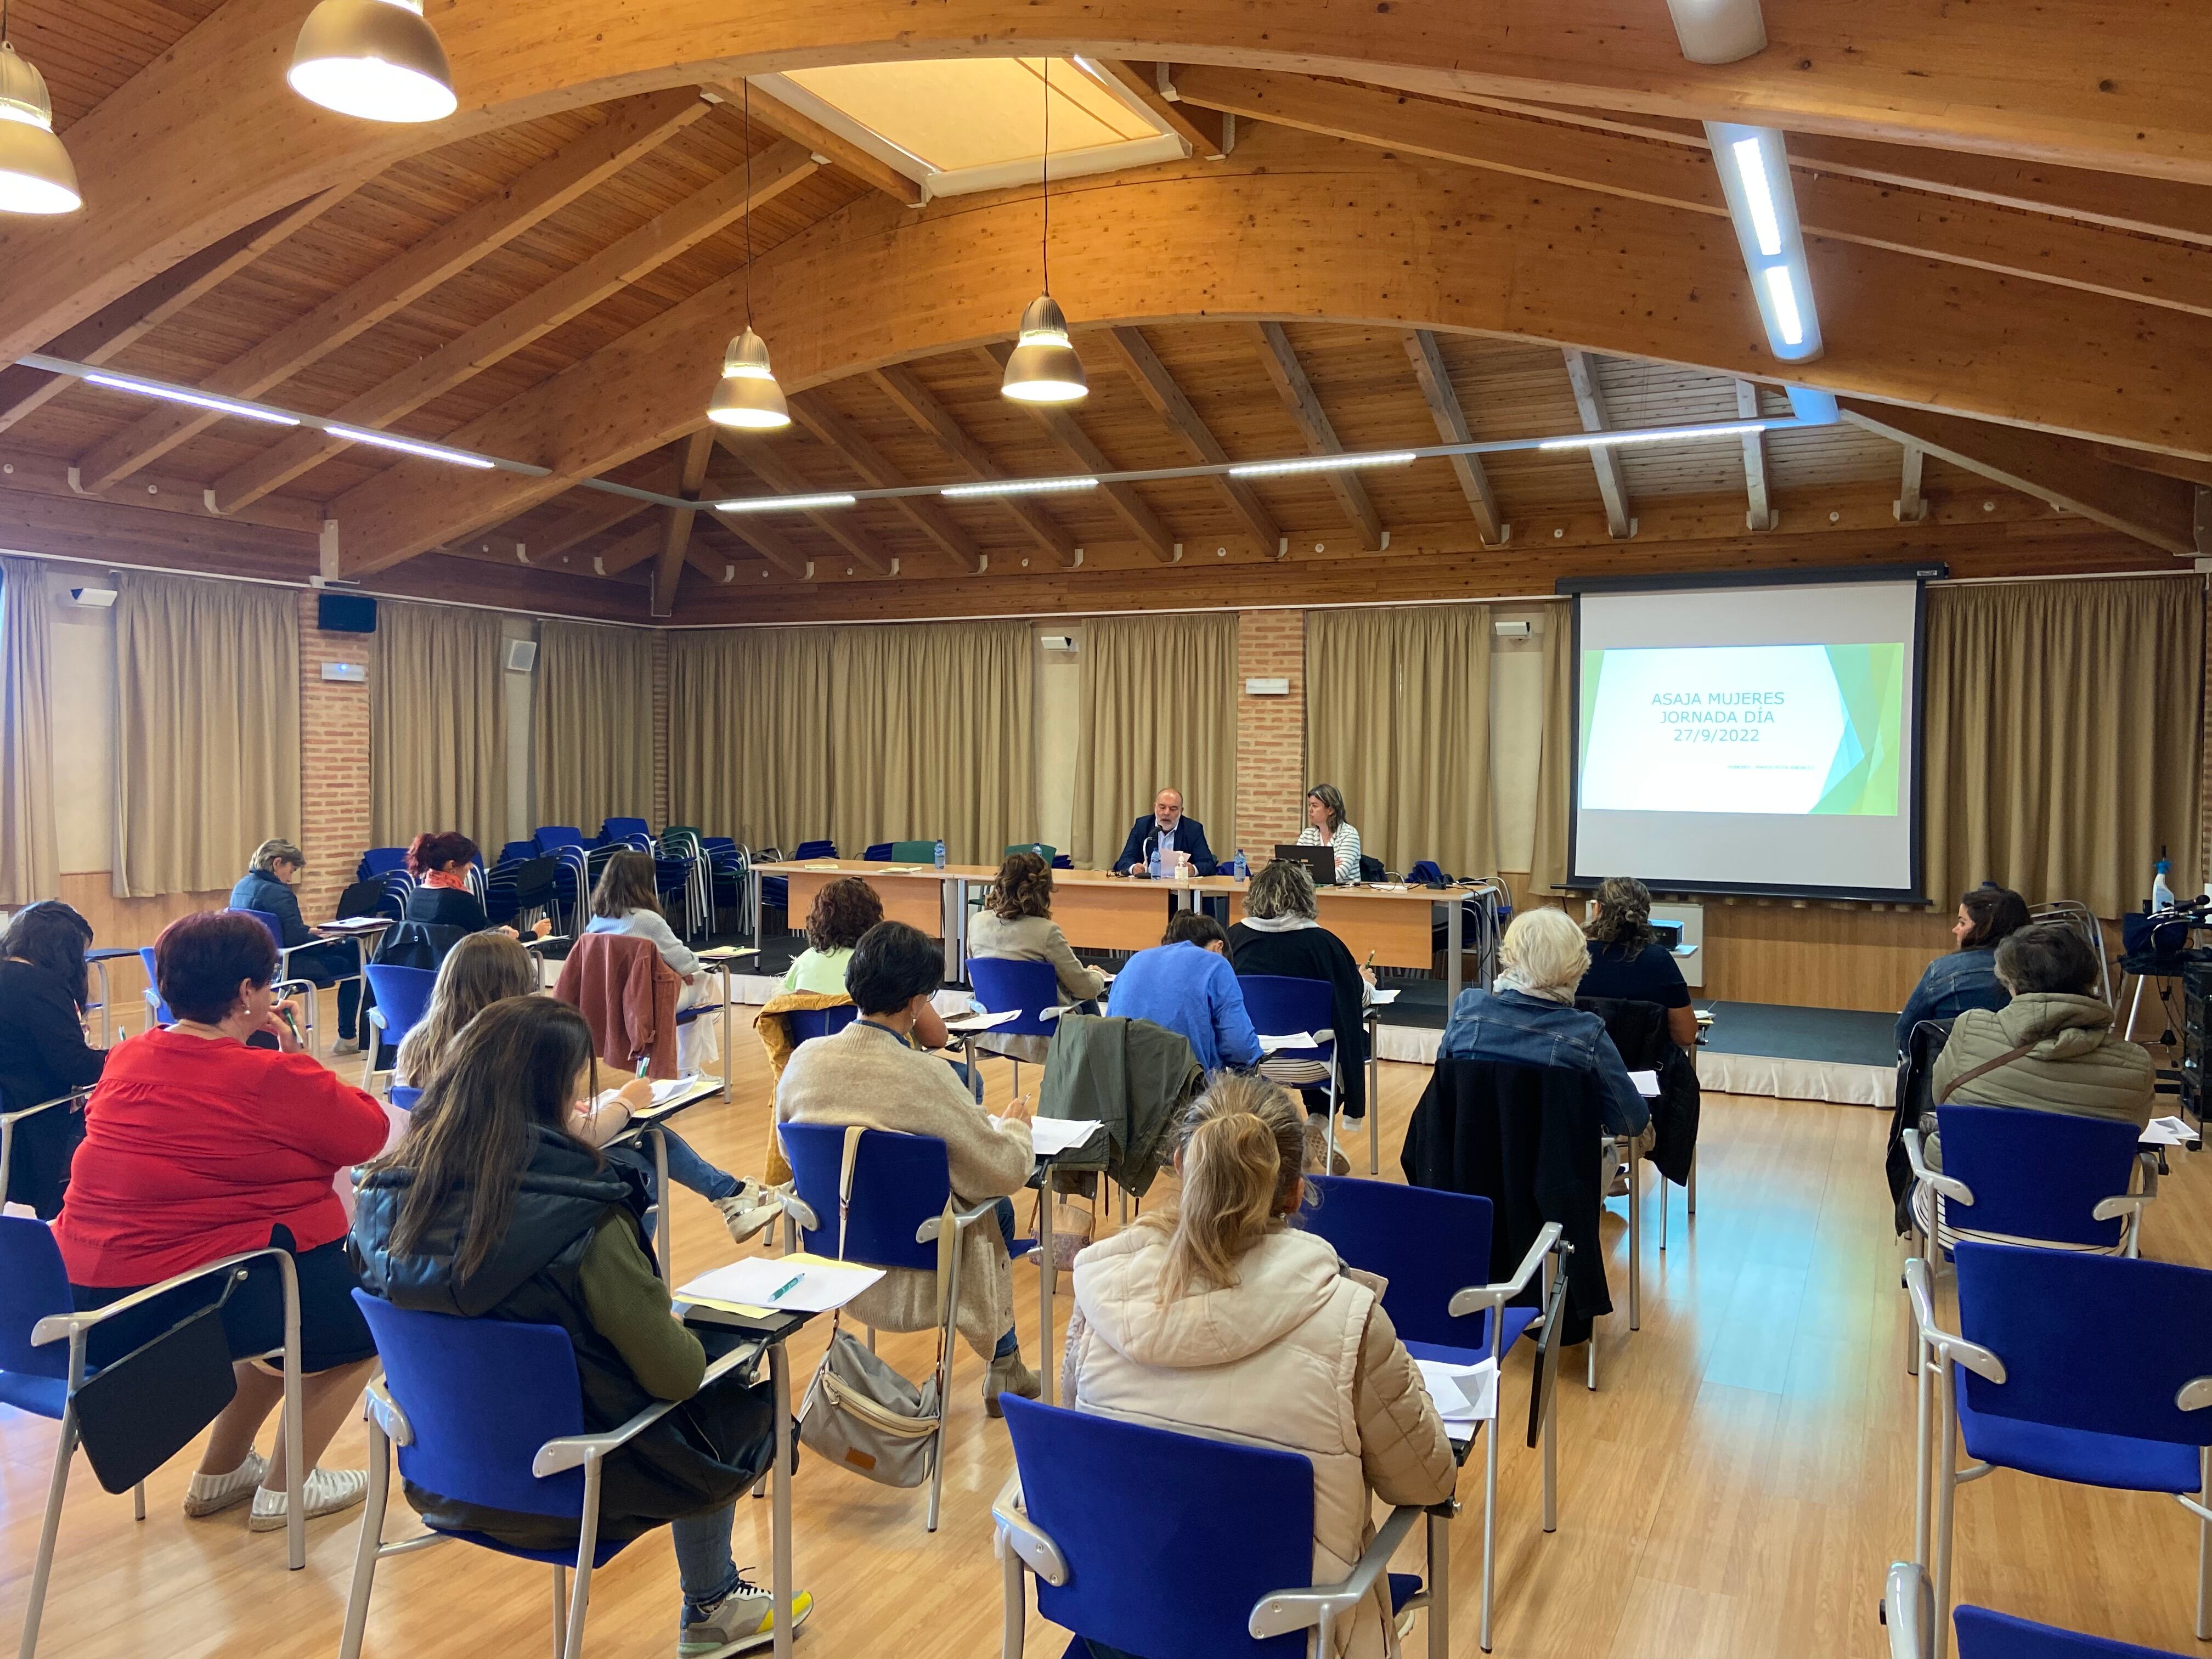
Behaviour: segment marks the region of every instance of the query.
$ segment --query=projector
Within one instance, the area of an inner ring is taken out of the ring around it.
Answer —
[[[111,608],[115,603],[118,597],[117,590],[111,588],[77,587],[70,590],[71,603],[87,608],[103,609]]]

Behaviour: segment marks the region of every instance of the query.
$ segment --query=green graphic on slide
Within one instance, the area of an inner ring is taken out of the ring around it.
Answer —
[[[1589,743],[1594,726],[1598,690],[1606,652],[1601,648],[1583,651],[1580,687],[1581,717],[1577,727],[1580,740],[1575,775],[1579,779],[1586,768]]]
[[[1820,815],[1894,816],[1899,811],[1904,647],[1901,643],[1831,645],[1825,647],[1846,719],[1821,795],[1811,810]]]

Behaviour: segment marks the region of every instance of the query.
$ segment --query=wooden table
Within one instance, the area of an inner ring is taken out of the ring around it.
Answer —
[[[1356,959],[1364,962],[1371,951],[1376,966],[1427,969],[1434,963],[1433,912],[1439,907],[1444,909],[1447,1009],[1455,1004],[1462,988],[1463,902],[1480,897],[1486,890],[1475,887],[1382,889],[1323,887],[1317,891],[1318,921],[1344,942]],[[1246,884],[1224,877],[1199,878],[1186,884],[1194,897],[1226,896],[1231,923],[1243,918]]]
[[[750,904],[753,939],[760,944],[763,878],[782,877],[788,882],[787,918],[796,927],[823,886],[848,876],[863,877],[881,899],[884,919],[905,922],[945,944],[945,979],[955,982],[964,975],[960,948],[964,934],[964,879],[994,879],[997,870],[973,866],[905,866],[842,859],[756,864],[750,867]],[[952,911],[954,896],[961,896],[961,908],[957,917]]]

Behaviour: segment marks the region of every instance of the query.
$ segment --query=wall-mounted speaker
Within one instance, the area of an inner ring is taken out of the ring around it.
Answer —
[[[529,673],[533,670],[538,647],[533,641],[516,639],[507,641],[506,668],[509,672]]]
[[[326,632],[368,634],[377,631],[377,600],[364,595],[325,592],[318,595],[318,628]]]

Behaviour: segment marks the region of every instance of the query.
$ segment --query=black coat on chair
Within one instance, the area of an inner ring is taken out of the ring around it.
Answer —
[[[1886,1174],[1893,1200],[1895,1231],[1902,1237],[1913,1225],[1909,1200],[1914,1182],[1909,1158],[1902,1136],[1907,1127],[1921,1127],[1923,1117],[1934,1112],[1932,1075],[1936,1060],[1948,1041],[1952,1020],[1922,1020],[1913,1027],[1907,1051],[1900,1056],[1897,1076],[1896,1096],[1886,1153]]]
[[[1650,1158],[1667,1179],[1686,1186],[1693,1164],[1701,1105],[1701,1092],[1693,1054],[1674,1042],[1668,1030],[1668,1011],[1659,1004],[1632,999],[1577,998],[1576,1007],[1599,1015],[1628,1070],[1655,1072],[1661,1093],[1650,1103],[1656,1139]]]

